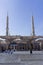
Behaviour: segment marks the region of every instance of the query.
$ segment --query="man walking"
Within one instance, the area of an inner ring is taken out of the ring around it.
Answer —
[[[34,44],[30,43],[30,54],[32,54],[33,45]]]

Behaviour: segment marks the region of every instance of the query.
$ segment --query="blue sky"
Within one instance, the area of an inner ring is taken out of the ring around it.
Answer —
[[[31,31],[32,33],[31,28],[31,23],[32,19],[31,18],[33,14],[34,18],[35,30],[35,34],[38,35],[43,35],[43,0],[0,0],[0,35],[5,35],[6,33],[6,19],[7,13],[8,11],[9,19],[9,34],[14,35],[31,35]]]

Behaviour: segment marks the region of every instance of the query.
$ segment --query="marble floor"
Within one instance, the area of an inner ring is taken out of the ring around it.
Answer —
[[[9,53],[0,53],[0,65],[43,65],[43,51],[33,51],[33,53],[31,55],[29,51],[22,51],[16,52],[18,51],[11,53],[13,54]]]

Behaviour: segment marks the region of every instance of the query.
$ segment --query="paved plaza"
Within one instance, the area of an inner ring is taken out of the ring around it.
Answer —
[[[21,51],[17,52],[18,51],[11,53],[13,54],[9,53],[0,53],[0,65],[43,65],[43,51],[33,51],[33,55],[32,53],[31,55],[29,51]]]

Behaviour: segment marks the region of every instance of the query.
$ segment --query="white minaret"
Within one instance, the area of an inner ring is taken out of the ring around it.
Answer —
[[[35,36],[35,32],[34,25],[34,17],[32,15],[32,36]]]
[[[9,28],[8,25],[9,27],[9,23],[8,20],[9,22],[8,12],[7,14],[6,25],[6,36],[10,35],[9,34]]]

